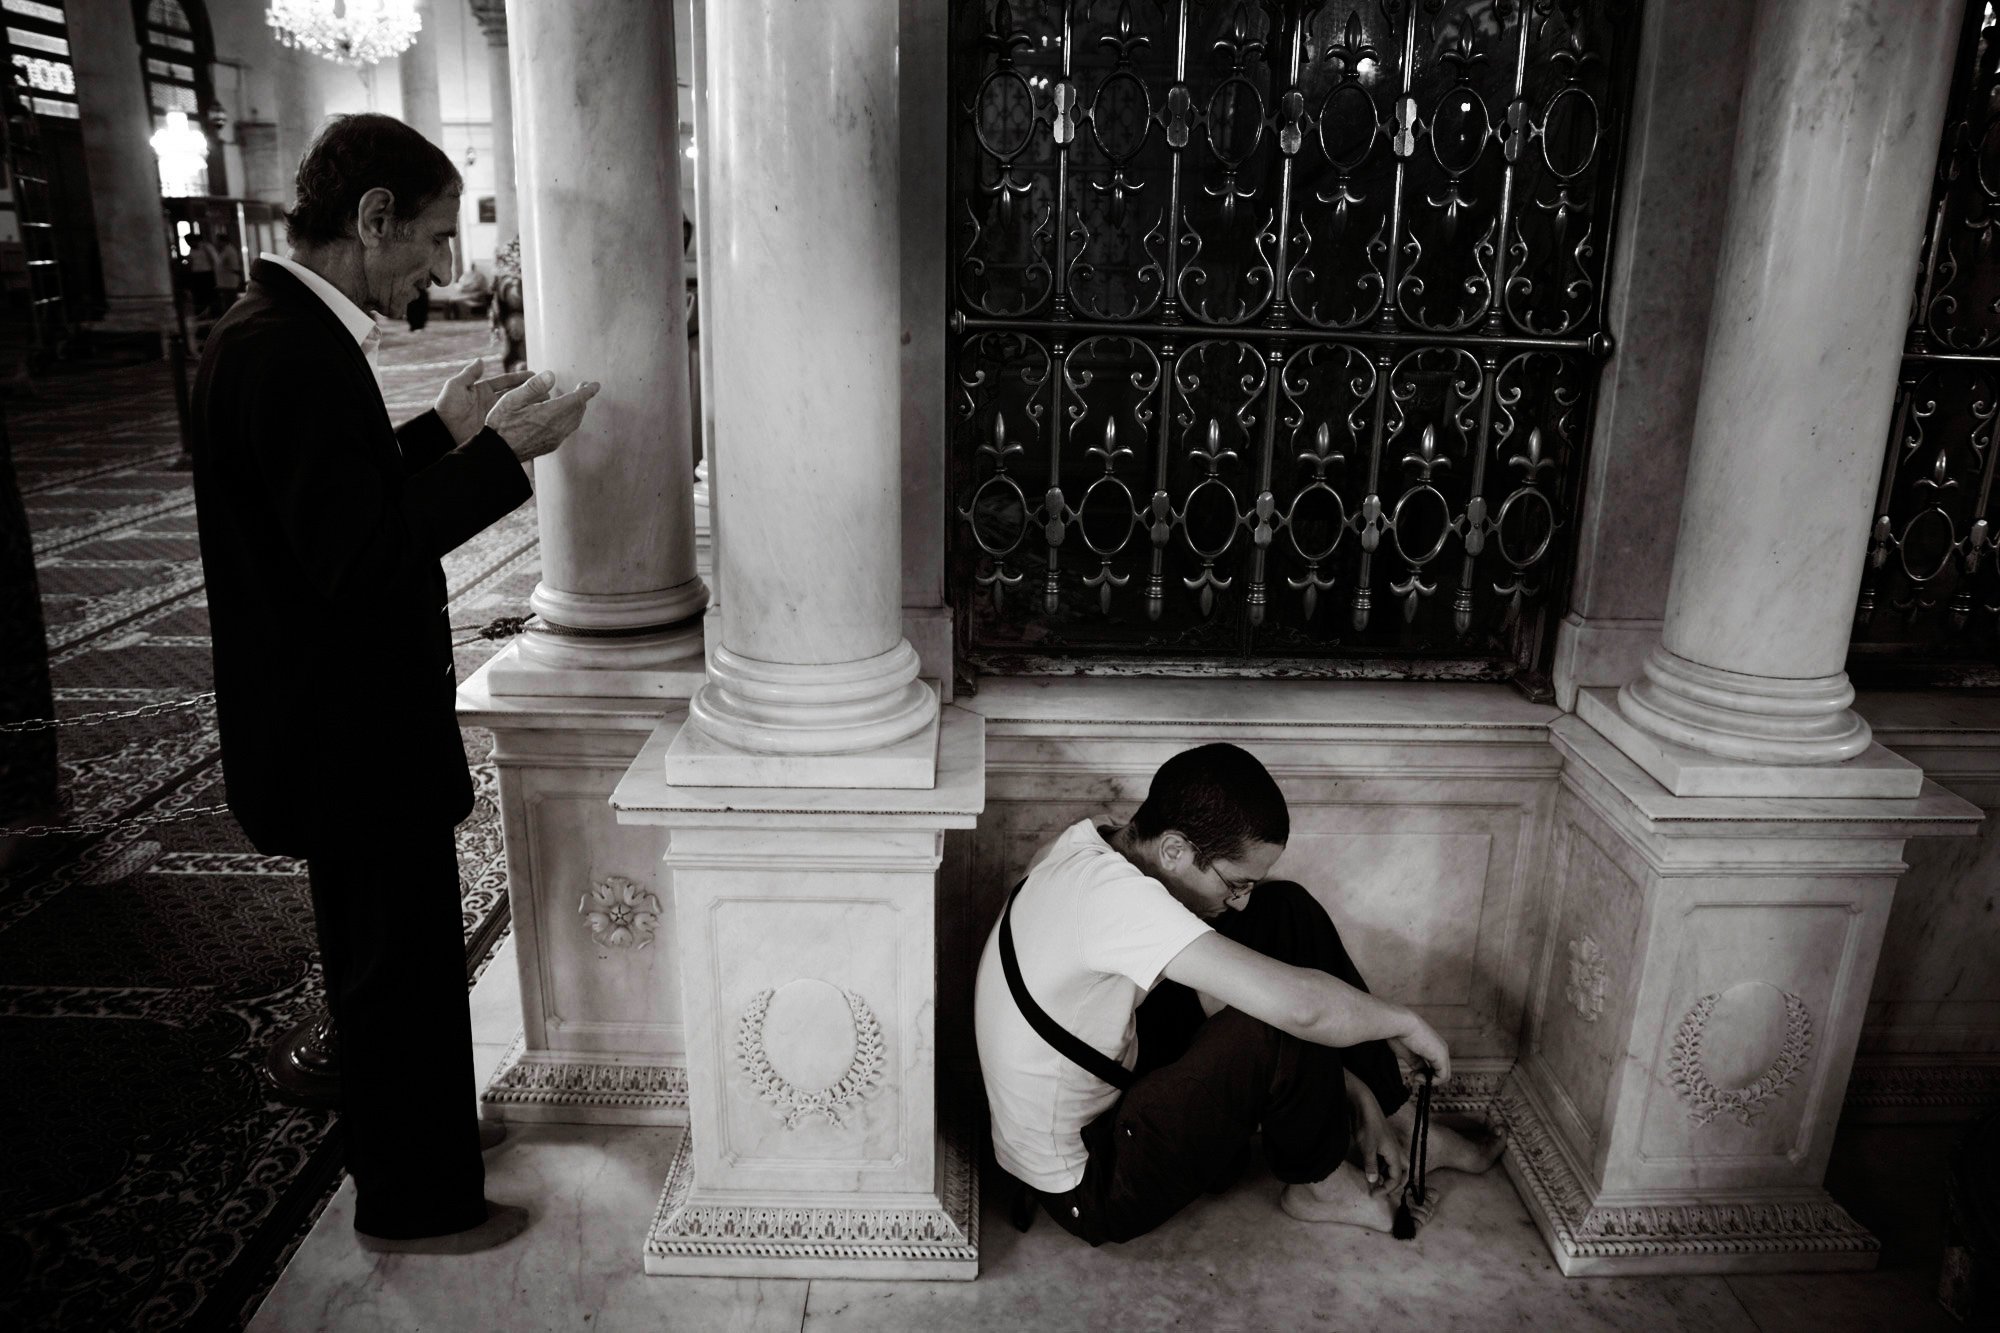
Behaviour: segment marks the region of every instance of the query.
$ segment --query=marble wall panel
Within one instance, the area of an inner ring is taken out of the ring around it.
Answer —
[[[520,950],[524,1018],[531,1048],[563,1052],[678,1056],[684,1045],[670,874],[659,860],[665,838],[659,829],[617,824],[607,800],[625,768],[618,766],[544,768],[522,771],[513,785],[517,818],[506,831],[510,852],[526,861],[530,873],[510,875],[516,926],[527,946]]]
[[[931,963],[935,955],[936,834],[882,833],[871,839],[833,833],[674,830],[671,845],[690,1034],[703,1034],[688,1050],[696,1170],[704,1190],[735,1194],[910,1192],[934,1187],[937,1162],[933,1106],[936,1059]]]
[[[1541,1088],[1574,1160],[1597,1168],[1608,1095],[1624,1052],[1623,1035],[1631,1017],[1634,952],[1644,909],[1643,866],[1593,812],[1572,797],[1560,798],[1551,850],[1547,910],[1551,924],[1538,965],[1527,1043],[1528,1059],[1535,1065]]]
[[[1650,965],[1672,960],[1651,996],[1658,1004],[1631,1027],[1631,1055],[1645,1075],[1643,1112],[1618,1118],[1635,1151],[1617,1154],[1604,1182],[1610,1189],[1684,1189],[1696,1178],[1710,1189],[1760,1183],[1795,1173],[1819,1180],[1845,1089],[1867,981],[1893,881],[1883,877],[1823,877],[1669,881],[1651,926]]]

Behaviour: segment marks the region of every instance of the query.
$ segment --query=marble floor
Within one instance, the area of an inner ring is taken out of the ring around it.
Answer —
[[[257,1313],[252,1330],[713,1330],[932,1330],[1279,1329],[1466,1330],[1688,1330],[1692,1333],[1961,1329],[1933,1301],[1938,1237],[1934,1191],[1912,1185],[1935,1177],[1950,1135],[1928,1126],[1875,1126],[1844,1134],[1832,1172],[1835,1191],[1886,1239],[1879,1271],[1853,1275],[1598,1279],[1563,1279],[1504,1176],[1450,1177],[1439,1214],[1417,1241],[1296,1223],[1278,1212],[1268,1176],[1196,1205],[1163,1230],[1129,1245],[1091,1251],[1044,1218],[1023,1237],[988,1202],[983,1218],[981,1278],[971,1283],[673,1279],[644,1275],[640,1244],[681,1131],[518,1125],[488,1160],[488,1195],[532,1207],[536,1220],[523,1237],[487,1254],[454,1258],[369,1255],[351,1239],[352,1185],[344,1184]],[[472,998],[480,1078],[498,1065],[518,1026],[518,985],[510,939],[483,974]]]

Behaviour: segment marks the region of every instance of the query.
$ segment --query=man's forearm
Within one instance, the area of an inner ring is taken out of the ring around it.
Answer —
[[[1353,986],[1329,974],[1311,970],[1303,979],[1310,992],[1305,1012],[1306,1022],[1292,1034],[1323,1045],[1342,1047],[1407,1036],[1416,1018],[1411,1010]]]

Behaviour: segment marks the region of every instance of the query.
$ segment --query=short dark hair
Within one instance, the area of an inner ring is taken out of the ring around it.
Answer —
[[[1156,772],[1147,796],[1130,823],[1140,839],[1151,839],[1170,829],[1178,831],[1194,846],[1198,865],[1204,868],[1215,859],[1239,857],[1253,841],[1283,846],[1289,839],[1289,813],[1283,794],[1263,764],[1246,750],[1228,743],[1213,743],[1182,752],[1167,760]]]
[[[398,223],[413,220],[449,189],[462,186],[461,175],[445,153],[412,128],[395,118],[373,112],[332,117],[318,134],[299,163],[295,183],[296,206],[286,215],[287,236],[292,244],[327,244],[350,234],[360,200],[371,189],[384,188],[394,196],[393,215]]]

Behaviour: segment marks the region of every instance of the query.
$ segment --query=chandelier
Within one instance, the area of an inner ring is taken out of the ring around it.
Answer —
[[[340,64],[359,68],[399,54],[413,43],[422,25],[415,0],[270,0],[265,19],[282,43]]]

